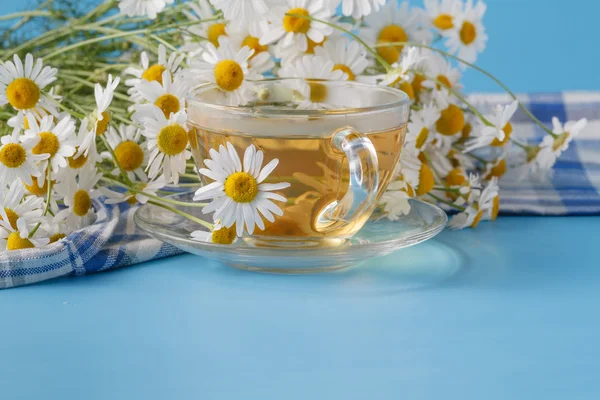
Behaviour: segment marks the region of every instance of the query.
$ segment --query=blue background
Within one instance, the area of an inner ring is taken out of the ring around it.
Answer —
[[[598,217],[567,218],[505,217],[494,223],[483,223],[475,230],[444,232],[434,240],[344,272],[306,276],[280,276],[245,273],[193,256],[182,256],[82,278],[66,279],[0,292],[0,399],[270,399],[365,399],[596,399],[600,397],[600,320],[600,264],[597,250],[600,221]],[[594,1],[490,0],[486,21],[490,41],[478,64],[494,72],[517,91],[599,90],[600,85],[594,39],[600,6]],[[496,91],[496,87],[474,72],[467,75],[465,85],[471,91]],[[18,3],[1,1],[3,14],[21,7]]]

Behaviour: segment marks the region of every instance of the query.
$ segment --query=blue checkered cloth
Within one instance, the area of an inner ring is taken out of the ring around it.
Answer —
[[[555,165],[551,180],[541,181],[524,180],[517,176],[506,175],[500,182],[501,208],[502,214],[565,215],[589,215],[600,214],[600,93],[582,92],[555,93],[520,95],[519,99],[538,119],[551,128],[552,116],[558,117],[562,123],[571,120],[588,119],[588,125],[569,146],[568,150],[563,153]],[[518,110],[511,123],[518,138],[532,144],[538,144],[546,133],[529,119],[522,110]],[[512,99],[506,95],[479,94],[469,97],[483,111],[491,111],[496,104],[509,103]]]
[[[552,180],[541,183],[507,178],[502,180],[501,195],[501,209],[502,213],[548,215],[579,215],[600,214],[600,93],[557,93],[524,95],[519,98],[540,120],[550,126],[552,116],[557,116],[561,121],[576,120],[584,117],[590,120],[586,128],[557,162]],[[97,223],[81,231],[72,233],[68,238],[45,249],[30,249],[0,253],[0,289],[29,284],[64,276],[76,276],[99,272],[181,253],[178,249],[142,234],[134,225],[133,216],[138,207],[131,207],[126,203],[112,207],[96,201],[95,206],[99,216]],[[515,133],[522,139],[535,143],[540,141],[545,133],[529,120],[520,110],[512,121]],[[482,107],[492,109],[496,104],[511,102],[507,95],[472,95],[470,99]]]

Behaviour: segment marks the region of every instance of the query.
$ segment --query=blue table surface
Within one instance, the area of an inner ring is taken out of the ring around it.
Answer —
[[[189,254],[86,277],[61,279],[28,287],[0,291],[0,399],[264,399],[353,398],[456,399],[595,399],[600,397],[600,260],[597,249],[600,217],[504,217],[494,223],[485,223],[475,230],[442,233],[436,239],[342,272],[305,276],[280,276],[242,272]],[[517,91],[600,90],[593,39],[599,7],[596,1],[490,0],[486,22],[491,39],[479,65],[494,71]],[[471,91],[495,91],[497,87],[470,71],[464,82]],[[0,1],[2,14],[22,8],[24,3]]]

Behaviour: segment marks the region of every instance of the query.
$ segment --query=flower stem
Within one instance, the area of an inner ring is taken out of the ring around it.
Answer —
[[[18,12],[1,16],[0,17],[0,21],[4,21],[24,17],[35,17],[48,16],[52,16],[52,13],[48,11],[36,10],[32,10],[34,11],[28,11]]]
[[[214,229],[214,225],[207,222],[201,219],[197,218],[190,214],[184,212],[177,209],[164,204],[161,204],[157,202],[150,200],[148,203],[165,209],[175,213],[182,216],[203,226],[212,231]]]
[[[142,195],[155,200],[175,205],[183,206],[188,207],[205,207],[208,203],[191,203],[178,201],[163,197],[153,195],[120,182],[109,178],[102,177],[101,180],[111,184],[116,185],[128,189],[128,191]]]
[[[176,28],[183,26],[194,25],[215,20],[214,16],[213,18],[177,24],[169,24],[152,28],[145,28],[128,31],[124,31],[117,33],[101,36],[78,42],[67,46],[61,47],[44,56],[45,61],[72,50],[95,43],[113,39],[142,34],[151,34],[158,31],[166,30]]]
[[[457,205],[453,203],[443,199],[431,193],[428,193],[428,195],[437,201],[447,205],[456,209],[463,212],[466,210],[465,208]]]

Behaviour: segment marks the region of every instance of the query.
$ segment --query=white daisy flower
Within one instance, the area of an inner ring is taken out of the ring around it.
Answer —
[[[210,82],[216,84],[223,93],[224,97],[223,101],[228,105],[236,106],[246,104],[255,98],[253,87],[247,80],[250,79],[260,79],[260,74],[251,75],[248,66],[248,62],[253,52],[250,48],[245,46],[237,51],[235,51],[229,38],[222,36],[219,40],[220,45],[218,49],[211,43],[207,44],[206,50],[202,55],[202,60],[191,61],[190,68],[192,75],[201,82]]]
[[[143,50],[140,56],[141,68],[137,67],[128,67],[123,72],[134,77],[125,80],[125,85],[129,87],[128,93],[132,102],[138,103],[144,100],[143,96],[139,93],[135,87],[143,80],[150,82],[157,81],[162,85],[162,76],[165,71],[169,71],[172,76],[176,75],[185,56],[176,52],[172,52],[167,59],[166,47],[161,43],[158,48],[158,59],[157,63],[150,65],[149,58],[146,52]]]
[[[414,143],[415,148],[420,150],[440,136],[435,133],[435,124],[440,117],[440,110],[435,105],[431,104],[429,105],[424,105],[421,110],[415,110],[411,112],[406,139],[407,143]]]
[[[216,224],[211,232],[201,230],[193,231],[190,236],[192,240],[203,242],[209,242],[219,244],[230,244],[234,243],[237,239],[236,230],[236,224],[234,223],[231,227],[227,228]]]
[[[163,11],[167,4],[172,4],[175,0],[119,0],[119,8],[121,13],[129,17],[140,16],[144,17],[146,16],[151,19],[155,19],[159,13]]]
[[[499,191],[497,178],[492,178],[488,184],[480,193],[477,197],[476,201],[472,204],[464,211],[454,215],[448,225],[451,229],[456,230],[468,227],[475,228],[483,218],[489,218],[495,219],[498,213],[499,199]]]
[[[50,244],[57,242],[67,237],[67,236],[71,231],[67,225],[66,220],[55,217],[49,216],[42,225],[40,229],[45,232],[44,236],[48,238]]]
[[[108,198],[104,201],[107,204],[116,204],[126,202],[132,205],[139,203],[142,204],[146,204],[150,199],[147,195],[157,196],[157,192],[165,187],[166,183],[164,175],[160,175],[160,176],[151,181],[144,179],[139,182],[136,182],[138,190],[143,191],[145,194],[130,191],[116,192],[104,187],[99,188],[103,195]]]
[[[409,201],[411,197],[410,193],[415,194],[411,187],[403,180],[398,180],[389,184],[380,201],[380,206],[382,206],[386,218],[392,221],[397,221],[403,216],[409,214],[411,209],[410,203]]]
[[[20,181],[13,181],[10,185],[8,190],[0,196],[0,226],[6,229],[12,229],[16,230],[21,229],[17,226],[17,222],[21,217],[28,230],[42,220],[44,200],[36,196],[29,196],[25,197],[25,189]]]
[[[429,56],[423,60],[423,64],[426,64],[425,68],[426,72],[425,80],[420,84],[424,87],[436,91],[449,91],[448,87],[453,90],[460,91],[462,90],[462,86],[459,82],[461,77],[460,71],[452,66],[452,65],[446,58],[439,54],[431,52]]]
[[[32,154],[37,155],[48,154],[49,158],[39,163],[42,171],[45,171],[49,164],[53,174],[58,174],[60,169],[68,166],[68,158],[72,156],[76,152],[74,139],[75,125],[71,117],[68,115],[62,118],[58,123],[54,124],[54,117],[50,116],[43,117],[39,124],[34,117],[30,118],[29,129],[25,132],[24,139],[38,140],[37,144],[32,148]],[[40,183],[44,184],[45,174],[42,174]]]
[[[424,0],[425,10],[432,25],[443,33],[455,27],[455,22],[460,16],[462,9],[460,0]]]
[[[192,58],[204,49],[204,45],[206,40],[218,48],[219,44],[219,37],[228,35],[227,28],[227,21],[220,19],[212,21],[199,23],[189,26],[185,28],[184,40],[184,44],[181,48],[182,51],[189,52]],[[203,21],[215,18],[217,14],[211,5],[207,0],[199,0],[192,2],[187,3],[189,10],[183,10],[183,12],[190,21]]]
[[[255,28],[236,30],[230,35],[231,43],[235,53],[236,53],[244,47],[246,47],[253,51],[248,60],[248,64],[249,78],[254,79],[261,79],[265,75],[270,73],[275,66],[275,63],[267,45],[260,45],[259,38],[266,29],[268,22],[263,20],[253,26]]]
[[[33,154],[32,149],[41,141],[39,137],[20,138],[19,129],[14,129],[12,135],[5,135],[0,140],[2,144],[0,147],[0,182],[6,183],[18,179],[22,180],[26,185],[33,185],[32,177],[39,178],[43,171],[38,166],[39,162],[49,158],[50,154]]]
[[[140,140],[142,135],[141,130],[132,125],[127,125],[121,124],[118,130],[111,126],[106,134],[106,139],[113,150],[116,158],[121,167],[132,181],[136,180],[136,177],[141,180],[146,180],[147,176],[144,170],[144,166],[148,159],[148,156],[145,150],[145,144]],[[108,152],[104,152],[100,155],[106,159],[112,159],[112,155]],[[112,172],[113,175],[119,175],[120,169],[117,166]]]
[[[346,74],[346,79],[350,81],[357,81],[373,80],[369,77],[362,76],[369,64],[364,47],[357,42],[344,37],[340,37],[325,41],[322,46],[315,47],[315,55],[330,61],[333,63],[333,70],[340,70]]]
[[[412,189],[418,187],[420,182],[420,172],[423,164],[419,158],[420,151],[414,147],[411,143],[407,143],[407,145],[403,148],[399,163],[396,168],[396,175],[401,176],[403,180]]]
[[[212,0],[212,3],[215,8],[221,10],[226,20],[230,21],[232,27],[237,29],[249,26],[259,21],[270,11],[267,2],[264,0]]]
[[[486,5],[481,1],[477,0],[477,4],[473,5],[473,0],[467,0],[463,11],[457,19],[455,27],[443,33],[447,38],[446,45],[450,53],[455,54],[460,58],[468,62],[472,63],[476,61],[478,53],[481,53],[485,48],[488,37],[483,26],[482,20],[486,10]],[[467,66],[461,65],[461,69]]]
[[[323,23],[300,17],[298,16],[310,17],[327,22],[333,17],[334,9],[330,3],[322,0],[284,0],[277,4],[273,5],[267,18],[270,23],[268,30],[261,38],[260,43],[264,45],[280,41],[280,45],[286,48],[293,46],[300,52],[305,52],[308,48],[308,41],[309,39],[316,43],[321,43],[325,38],[333,32],[333,28]]]
[[[87,116],[80,122],[80,126],[75,139],[74,137],[74,145],[76,149],[76,153],[68,159],[69,167],[75,170],[80,169],[89,162],[92,163],[99,161],[96,143],[96,135],[95,131]]]
[[[26,111],[31,111],[35,114],[42,116],[50,114],[56,115],[56,108],[53,103],[46,98],[48,95],[42,91],[48,85],[55,81],[58,70],[48,66],[44,67],[42,59],[38,58],[34,63],[34,59],[32,55],[28,53],[25,58],[25,62],[24,66],[18,55],[14,55],[13,60],[0,63],[0,107],[8,103],[21,114]]]
[[[234,147],[228,142],[226,147],[221,145],[218,151],[211,149],[210,153],[211,159],[205,159],[204,163],[207,168],[202,168],[197,172],[215,181],[195,191],[194,201],[213,199],[207,206],[202,209],[203,213],[215,212],[213,219],[221,222],[222,226],[229,228],[236,224],[237,236],[241,237],[244,231],[244,227],[249,234],[253,233],[256,226],[264,231],[264,223],[260,214],[270,222],[274,221],[273,214],[281,216],[284,212],[270,200],[286,202],[286,198],[279,194],[272,192],[290,187],[290,183],[285,182],[271,184],[263,182],[278,165],[278,159],[273,159],[263,168],[263,152],[250,145],[245,151],[243,165]]]
[[[147,170],[151,179],[157,177],[163,170],[167,183],[177,184],[179,181],[179,175],[185,173],[186,167],[186,161],[191,158],[191,153],[188,149],[188,138],[187,115],[185,111],[181,111],[171,115],[168,120],[161,111],[156,108],[148,110],[141,118],[144,127],[141,134],[148,138],[147,145],[150,152]]]
[[[482,147],[490,145],[495,146],[503,146],[509,139],[513,129],[510,121],[519,107],[519,102],[516,100],[507,106],[497,105],[495,110],[495,114],[487,116],[488,121],[493,125],[491,126],[483,126],[478,130],[479,136],[474,137],[466,142],[464,152],[469,152]]]
[[[335,28],[331,33],[324,38],[321,42],[315,42],[309,38],[307,38],[307,47],[305,51],[299,50],[295,44],[284,46],[282,41],[273,44],[270,49],[274,57],[281,60],[280,64],[283,65],[293,62],[305,55],[309,55],[315,54],[315,49],[320,47],[329,40],[345,37],[345,32]],[[330,23],[335,25],[348,31],[356,31],[358,25],[342,22],[341,17],[335,16],[330,19]]]
[[[359,19],[370,14],[374,12],[378,12],[382,6],[386,4],[387,0],[330,0],[335,7],[342,5],[342,11],[343,15],[347,16],[351,16],[356,19]]]
[[[26,227],[29,225],[26,218],[19,218],[17,221],[17,229],[15,229],[10,226],[3,229],[0,227],[0,251],[9,251],[36,248],[43,248],[51,241],[47,238],[42,237],[42,231],[38,230],[34,236],[30,237],[29,229]]]
[[[569,146],[571,142],[587,125],[587,119],[582,119],[578,121],[569,121],[563,126],[558,119],[555,116],[552,121],[553,125],[553,133],[558,136],[545,135],[539,147],[540,148],[534,160],[535,166],[542,171],[549,170],[553,167],[559,157]]]
[[[157,81],[147,81],[143,80],[135,87],[147,103],[145,104],[133,104],[130,108],[136,111],[131,118],[135,121],[139,121],[140,115],[140,111],[158,107],[167,119],[173,113],[177,113],[185,108],[185,97],[190,87],[190,83],[180,75],[177,75],[172,77],[170,71],[164,71],[162,75],[162,85]]]
[[[404,54],[398,62],[394,62],[391,66],[392,67],[386,74],[377,76],[377,80],[381,79],[378,85],[387,86],[396,86],[404,81],[408,81],[410,78],[409,70],[417,66],[421,60],[421,54],[417,48],[411,47],[403,51]]]
[[[430,31],[424,27],[423,22],[424,18],[421,10],[416,8],[410,9],[408,3],[404,2],[398,7],[396,1],[389,1],[379,12],[371,14],[364,19],[367,26],[360,30],[360,36],[370,45],[399,42],[409,42],[430,43],[432,39],[432,35]],[[377,52],[387,63],[391,65],[399,61],[400,56],[404,46],[400,45],[378,47]]]
[[[301,97],[301,101],[298,105],[298,109],[316,109],[333,108],[327,86],[317,81],[320,80],[343,80],[347,78],[347,74],[340,69],[335,69],[333,62],[318,56],[310,55],[306,55],[292,63],[283,66],[278,72],[279,77],[296,78],[304,78],[305,80],[300,79],[289,82]]]
[[[100,191],[94,188],[102,176],[92,164],[80,170],[78,174],[72,173],[65,174],[62,181],[58,183],[54,186],[57,194],[63,198],[64,203],[68,208],[62,210],[56,214],[56,218],[60,221],[65,220],[71,230],[76,230],[88,226],[94,222],[96,218],[92,203],[92,200],[97,198],[101,195]]]
[[[109,75],[105,90],[99,83],[95,84],[95,95],[96,107],[90,116],[89,123],[92,124],[95,135],[100,135],[104,134],[111,120],[110,114],[107,112],[108,108],[112,101],[114,96],[114,92],[120,82],[120,78],[118,76],[114,81],[112,75]],[[93,133],[89,133],[90,137]]]

